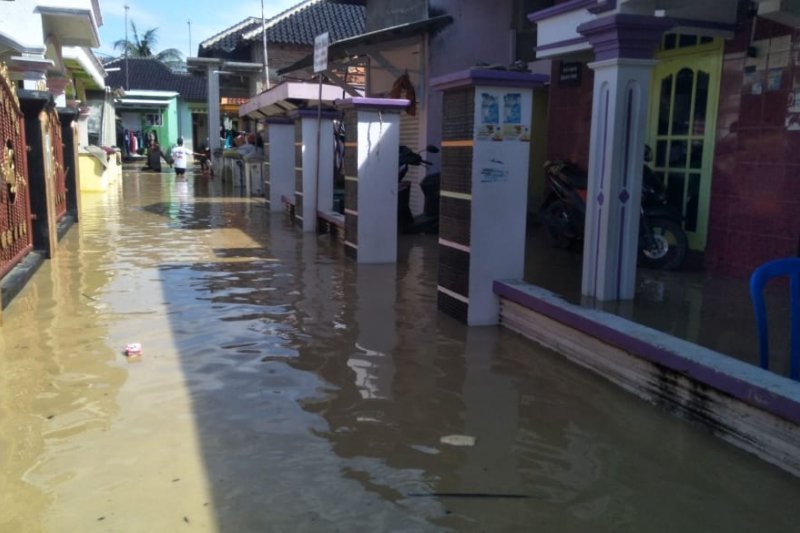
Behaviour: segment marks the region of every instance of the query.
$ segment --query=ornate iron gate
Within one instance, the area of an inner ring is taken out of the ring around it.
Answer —
[[[45,149],[45,163],[46,175],[51,178],[54,185],[55,218],[57,223],[63,218],[67,211],[66,192],[66,174],[64,164],[64,149],[61,124],[55,108],[50,107],[46,114],[43,126]]]
[[[5,64],[0,63],[0,145],[0,277],[4,276],[32,250],[32,238],[26,150],[23,116],[20,107],[15,88],[8,76],[8,71]]]

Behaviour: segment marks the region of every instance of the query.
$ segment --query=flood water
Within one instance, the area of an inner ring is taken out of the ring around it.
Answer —
[[[655,407],[642,402],[513,333],[494,327],[469,329],[435,311],[436,238],[402,237],[397,266],[356,266],[328,236],[304,235],[281,214],[268,214],[261,199],[243,199],[219,183],[196,175],[177,183],[172,175],[126,173],[123,184],[109,193],[83,196],[82,221],[68,232],[55,259],[46,263],[6,311],[0,333],[0,531],[6,532],[523,531],[565,532],[798,531],[794,507],[800,498],[799,481]],[[121,352],[131,341],[143,344],[142,357],[131,361]]]

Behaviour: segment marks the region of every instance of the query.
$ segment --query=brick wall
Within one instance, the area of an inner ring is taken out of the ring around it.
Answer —
[[[550,91],[548,122],[548,141],[547,156],[548,160],[559,159],[567,159],[584,169],[588,168],[593,85],[593,71],[584,64],[582,69],[580,85],[563,87],[559,86],[556,80]],[[551,79],[558,80],[560,61],[553,61],[551,75]]]
[[[800,242],[800,130],[787,130],[787,120],[794,118],[794,114],[788,112],[789,98],[800,89],[800,32],[795,32],[789,27],[761,19],[757,23],[753,42],[790,36],[791,44],[788,54],[788,65],[780,68],[781,81],[769,88],[765,74],[761,94],[753,94],[752,84],[746,82],[744,73],[752,23],[752,19],[743,22],[734,39],[726,43],[722,77],[710,209],[708,245],[705,256],[706,267],[717,274],[736,277],[747,277],[756,266],[770,259],[797,255]],[[768,60],[773,61],[770,53],[762,49]]]

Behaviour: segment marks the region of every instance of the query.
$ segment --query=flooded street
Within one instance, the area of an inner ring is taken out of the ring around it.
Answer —
[[[800,481],[712,437],[703,430],[639,400],[513,333],[497,328],[467,328],[436,311],[436,238],[402,236],[397,266],[356,266],[328,236],[304,235],[281,214],[269,215],[261,199],[243,199],[215,180],[192,175],[177,184],[173,175],[126,173],[124,182],[107,194],[83,195],[82,219],[60,243],[59,256],[45,264],[5,311],[0,340],[0,532],[343,531],[540,531],[547,532],[798,531],[793,509],[800,496]],[[122,352],[131,341],[143,344],[142,358],[129,361]]]

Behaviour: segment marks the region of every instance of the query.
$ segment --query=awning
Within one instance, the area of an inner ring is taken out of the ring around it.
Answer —
[[[249,116],[253,118],[262,118],[266,116],[279,116],[284,115],[293,110],[303,107],[312,107],[316,105],[319,99],[319,93],[320,87],[318,83],[307,82],[289,81],[280,84],[267,91],[253,97],[239,108],[239,116]],[[336,100],[347,96],[342,88],[334,85],[322,84],[322,105],[332,105]]]
[[[328,49],[329,62],[366,54],[365,47],[372,45],[411,37],[424,32],[430,32],[445,26],[453,21],[452,15],[442,15],[422,20],[390,27],[341,40],[331,44]],[[293,64],[278,70],[277,74],[281,75],[307,68],[312,67],[314,63],[314,57],[312,53]]]

